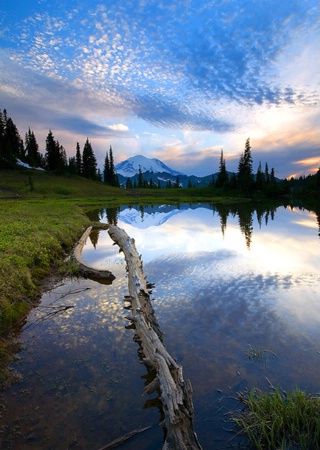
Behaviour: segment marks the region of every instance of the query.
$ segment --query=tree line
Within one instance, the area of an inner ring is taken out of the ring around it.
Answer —
[[[81,152],[80,143],[76,143],[74,156],[67,158],[66,152],[63,146],[55,139],[50,129],[46,139],[45,155],[41,154],[34,132],[29,128],[23,141],[15,124],[5,109],[0,111],[0,168],[16,169],[19,160],[33,168],[40,168],[58,173],[67,173],[106,183],[106,184],[119,187],[119,180],[115,170],[112,146],[106,152],[102,174],[98,167],[97,160],[90,142],[87,137]],[[239,191],[247,195],[258,192],[271,196],[276,196],[291,193],[320,192],[320,167],[316,174],[289,180],[278,180],[275,176],[274,167],[270,171],[267,162],[263,171],[261,161],[255,174],[253,170],[253,164],[252,151],[249,137],[246,141],[244,151],[240,156],[236,173],[227,171],[225,158],[221,149],[218,173],[212,177],[209,187],[232,191]],[[156,183],[152,178],[146,179],[140,167],[137,176],[132,178],[127,178],[125,189],[138,188],[160,188],[160,182]],[[166,188],[180,188],[179,175],[175,181],[167,180]],[[188,188],[194,187],[189,179]]]
[[[249,195],[260,192],[267,195],[274,197],[287,194],[301,194],[311,192],[316,192],[319,196],[320,188],[320,167],[315,175],[302,176],[297,179],[292,178],[290,179],[280,180],[275,177],[275,169],[272,167],[270,171],[267,162],[263,171],[261,162],[260,160],[256,174],[253,171],[253,161],[250,141],[250,137],[246,140],[244,152],[240,156],[238,164],[237,173],[229,173],[226,168],[226,162],[223,155],[223,150],[221,150],[219,169],[216,179],[212,178],[211,186],[218,188],[222,188],[226,190],[238,190]]]
[[[113,151],[111,146],[106,152],[103,172],[102,174],[97,165],[97,160],[90,142],[87,137],[81,152],[79,141],[76,144],[74,156],[67,158],[65,149],[54,136],[50,129],[46,138],[45,155],[39,151],[39,146],[37,140],[33,131],[29,128],[25,135],[25,140],[23,141],[17,128],[12,119],[8,115],[6,109],[0,111],[0,168],[5,169],[14,169],[19,165],[19,161],[28,165],[33,168],[40,168],[58,173],[68,173],[90,179],[104,182],[113,186],[119,186],[119,183],[114,164]]]
[[[237,189],[247,193],[257,190],[263,191],[267,189],[274,190],[278,187],[274,167],[269,171],[268,163],[266,162],[264,172],[262,169],[262,165],[260,160],[256,174],[253,171],[253,161],[250,141],[250,137],[246,140],[244,152],[240,156],[238,164],[237,173],[228,173],[226,166],[226,162],[223,154],[223,150],[221,150],[219,166],[219,170],[216,179],[212,181],[211,185],[218,188],[233,189]]]

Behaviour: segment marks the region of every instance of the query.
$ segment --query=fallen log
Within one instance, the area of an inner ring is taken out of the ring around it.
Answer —
[[[134,325],[136,332],[134,339],[139,343],[142,353],[142,362],[156,374],[154,379],[145,389],[145,394],[158,390],[160,397],[164,418],[161,424],[164,429],[164,441],[162,450],[191,450],[202,449],[193,427],[194,415],[191,381],[183,379],[182,369],[170,355],[163,344],[163,335],[156,319],[149,295],[147,283],[143,270],[142,260],[136,249],[134,240],[127,235],[125,231],[111,224],[108,231],[111,238],[120,248],[124,253],[127,266],[129,296],[125,296],[125,301],[130,303],[131,315],[126,317]]]
[[[107,284],[111,284],[115,277],[110,271],[106,270],[102,270],[96,269],[90,266],[83,262],[82,258],[82,254],[83,248],[91,232],[93,227],[91,225],[83,234],[73,251],[72,256],[77,263],[79,267],[80,274],[85,277]]]

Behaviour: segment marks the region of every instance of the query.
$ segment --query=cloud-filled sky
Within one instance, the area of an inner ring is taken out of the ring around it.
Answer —
[[[255,171],[260,161],[274,168],[278,177],[313,173],[320,167],[320,129],[319,90],[320,55],[319,0],[42,0],[14,0],[0,3],[0,109],[6,108],[22,135],[31,127],[43,153],[49,128],[65,148],[68,156],[74,156],[77,140],[82,146],[88,136],[99,163],[103,164],[106,151],[112,146],[116,163],[138,154],[158,158],[174,169],[200,176],[218,171],[220,153],[223,148],[227,170],[236,170],[246,139],[250,137]]]

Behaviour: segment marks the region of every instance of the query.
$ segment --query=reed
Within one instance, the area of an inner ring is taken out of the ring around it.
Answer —
[[[239,394],[239,400],[246,406],[243,410],[238,412],[233,415],[232,420],[236,425],[240,433],[246,436],[252,447],[258,450],[271,449],[294,449],[309,450],[319,448],[320,438],[320,398],[309,395],[297,388],[290,392],[283,392],[276,388],[271,392],[265,393],[253,388],[247,395],[243,394]]]

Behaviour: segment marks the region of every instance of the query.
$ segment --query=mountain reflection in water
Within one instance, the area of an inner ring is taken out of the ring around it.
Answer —
[[[274,384],[288,390],[296,386],[313,394],[319,391],[320,327],[319,217],[307,210],[281,207],[255,208],[250,204],[232,206],[192,205],[183,204],[178,206],[123,207],[93,211],[89,215],[91,219],[117,224],[133,237],[141,254],[148,281],[155,284],[153,305],[162,330],[166,347],[183,367],[184,377],[191,380],[194,392],[195,428],[204,449],[228,448],[227,441],[233,436],[224,429],[232,427],[227,421],[226,412],[238,406],[232,398],[240,391],[254,386],[268,391],[266,377]],[[33,311],[19,337],[24,347],[16,366],[23,379],[3,395],[7,410],[3,419],[2,438],[15,448],[65,449],[77,444],[81,449],[98,448],[136,428],[153,425],[151,429],[123,445],[124,449],[161,449],[162,434],[158,424],[160,417],[155,396],[141,397],[147,374],[145,367],[139,364],[138,347],[132,340],[133,331],[127,328],[123,298],[128,290],[123,257],[105,231],[94,232],[84,248],[83,260],[98,268],[107,268],[117,276],[110,287],[88,280],[68,280],[43,297],[41,305],[73,305],[67,312],[42,321],[43,309],[39,308]],[[265,350],[262,360],[247,357],[250,349]]]

